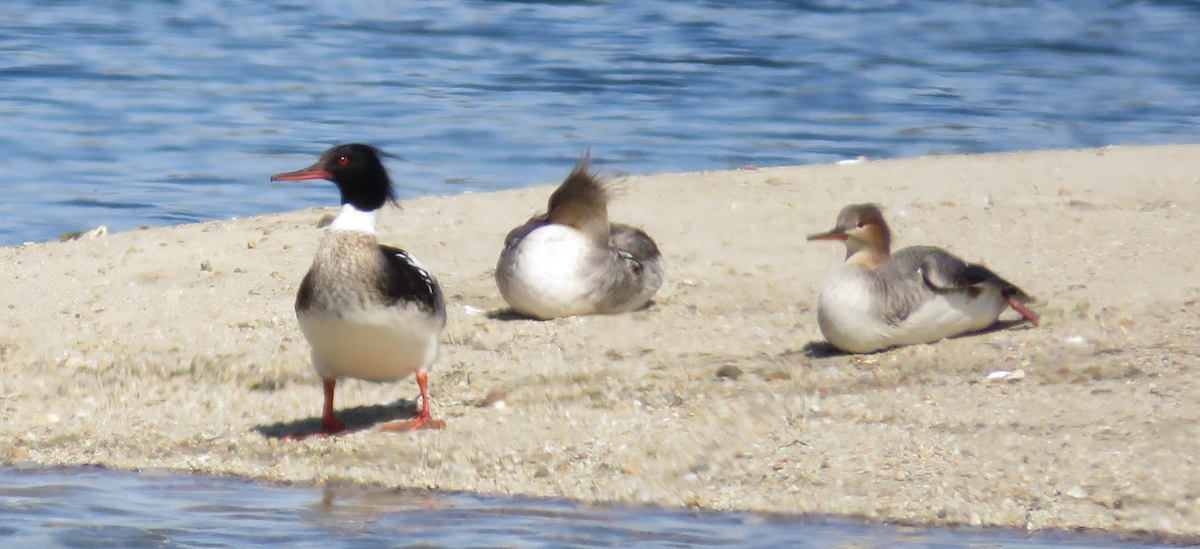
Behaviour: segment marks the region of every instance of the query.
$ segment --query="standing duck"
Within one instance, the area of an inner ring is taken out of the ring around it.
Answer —
[[[824,287],[819,297],[818,322],[822,333],[832,345],[843,351],[854,353],[866,353],[896,346],[931,342],[957,335],[981,330],[993,325],[1006,307],[1012,307],[1036,327],[1039,317],[1026,305],[1033,299],[1019,288],[983,266],[966,262],[940,248],[915,245],[890,254],[891,233],[879,208],[871,203],[843,207],[832,230],[808,236],[808,240],[832,240],[844,242],[847,250],[845,264]]]
[[[436,280],[412,255],[400,249],[378,244],[375,227],[381,207],[395,199],[392,183],[380,159],[381,152],[371,145],[345,144],[328,149],[313,166],[297,171],[273,175],[272,181],[331,180],[340,190],[342,207],[322,238],[311,266],[300,285],[294,308],[302,331],[311,346],[312,363],[324,385],[324,405],[321,429],[314,433],[296,433],[288,438],[334,435],[347,429],[334,413],[334,392],[338,378],[350,377],[375,382],[394,381],[414,374],[421,393],[421,408],[415,419],[384,424],[383,430],[441,429],[445,423],[430,416],[427,371],[437,356],[439,336],[447,321],[443,294]]]
[[[663,264],[661,255],[654,241],[642,230],[626,225],[609,222],[607,212],[608,194],[602,180],[589,170],[590,158],[585,155],[549,199],[547,213],[534,216],[508,234],[495,271],[495,278],[502,296],[515,312],[534,318],[545,319],[574,315],[622,313],[639,309],[646,305],[662,284]]]

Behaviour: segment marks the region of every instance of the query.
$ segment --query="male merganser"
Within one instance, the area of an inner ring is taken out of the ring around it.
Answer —
[[[926,246],[908,247],[890,255],[890,231],[879,208],[872,204],[848,205],[840,212],[835,227],[828,232],[809,235],[808,240],[837,240],[846,243],[846,263],[825,286],[819,297],[818,322],[822,333],[833,346],[851,353],[866,353],[896,346],[931,342],[955,335],[982,330],[993,324],[1009,305],[1034,325],[1038,325],[1038,316],[1025,305],[1033,299],[1019,288],[981,265],[968,263],[939,248]]]
[[[589,170],[590,159],[586,154],[549,199],[547,213],[536,215],[508,234],[496,268],[495,279],[505,301],[518,313],[540,319],[574,315],[622,313],[638,309],[646,305],[662,284],[663,265],[661,255],[654,241],[642,230],[623,224],[609,223],[607,212],[608,194],[602,180]]]
[[[423,404],[416,419],[385,424],[383,430],[409,430],[445,427],[444,421],[431,419],[426,372],[437,356],[439,336],[447,321],[443,294],[434,277],[410,253],[378,243],[375,230],[380,209],[395,198],[392,183],[375,147],[362,144],[342,144],[327,150],[312,167],[272,176],[273,181],[324,179],[334,182],[340,191],[342,208],[323,236],[314,259],[299,288],[294,308],[302,331],[310,344],[313,367],[323,380],[325,397],[321,429],[315,433],[299,433],[289,438],[301,438],[310,434],[325,436],[345,431],[345,426],[334,416],[333,403],[337,379],[347,377],[377,382],[397,380],[415,373]]]

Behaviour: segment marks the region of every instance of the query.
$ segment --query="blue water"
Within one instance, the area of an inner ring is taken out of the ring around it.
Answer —
[[[383,2],[379,1],[299,2],[276,0],[73,1],[7,0],[0,7],[0,246],[55,239],[62,233],[103,225],[122,230],[327,205],[337,199],[331,185],[270,183],[269,174],[306,166],[330,143],[370,141],[408,160],[391,164],[406,196],[488,190],[557,182],[586,147],[613,172],[646,173],[825,162],[862,155],[879,158],[951,153],[1200,141],[1200,3],[1190,1],[850,0],[706,2],[655,0],[609,2],[600,0]]]
[[[348,487],[316,488],[260,485],[236,479],[179,475],[162,472],[128,473],[89,468],[18,471],[0,467],[0,547],[75,548],[118,547],[286,547],[291,548],[478,547],[562,548],[567,547],[718,548],[733,549],[788,547],[799,549],[837,547],[914,549],[923,548],[1066,549],[1164,546],[1125,542],[1099,536],[1052,534],[1031,535],[999,530],[898,528],[810,517],[704,512],[646,507],[595,506],[559,501],[391,491]]]

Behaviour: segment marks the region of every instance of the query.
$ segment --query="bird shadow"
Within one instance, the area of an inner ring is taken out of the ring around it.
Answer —
[[[991,325],[990,327],[975,333],[982,334],[1013,329],[1021,329],[1019,330],[1034,329],[1033,325],[1023,318],[1011,320],[999,320]]]
[[[958,334],[944,338],[948,340],[953,339],[965,338],[983,335],[1014,329],[1027,329],[1033,326],[1028,326],[1024,328],[1018,328],[1028,322],[1024,319],[1017,319],[1013,320],[998,320],[986,328],[976,331]]]
[[[816,359],[829,358],[851,354],[840,350],[826,341],[811,341],[803,346],[802,351],[805,356],[809,358]]]
[[[337,418],[346,426],[346,432],[366,430],[383,423],[414,418],[418,415],[419,409],[416,400],[402,400],[390,404],[359,406],[336,411]],[[298,433],[311,433],[321,429],[321,417],[310,417],[303,419],[255,426],[254,430],[268,438],[281,438]]]
[[[487,318],[492,320],[505,321],[530,320],[541,320],[534,317],[528,316],[518,312],[511,308],[504,308],[491,311],[486,314]]]
[[[487,319],[502,321],[509,321],[526,320],[541,321],[554,320],[552,319],[542,319],[535,317],[526,315],[511,308],[504,308],[491,311],[485,315]],[[642,306],[630,312],[639,312],[648,310],[657,305],[653,299]]]

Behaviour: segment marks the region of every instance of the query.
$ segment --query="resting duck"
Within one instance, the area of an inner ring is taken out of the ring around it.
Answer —
[[[662,283],[663,261],[655,242],[642,230],[626,225],[609,222],[607,212],[608,194],[602,181],[589,170],[590,158],[585,155],[549,199],[547,212],[533,217],[507,235],[495,272],[495,278],[502,296],[515,312],[538,319],[546,319],[574,315],[622,313],[639,309],[647,305]]]
[[[336,184],[341,194],[342,209],[326,230],[311,266],[301,283],[294,306],[299,324],[312,349],[312,365],[323,380],[325,397],[321,429],[314,433],[297,433],[287,438],[302,438],[309,435],[328,436],[346,431],[334,413],[334,392],[338,378],[350,377],[374,382],[393,381],[415,374],[422,401],[419,413],[415,419],[384,424],[383,430],[441,429],[445,423],[430,416],[427,371],[437,356],[439,336],[447,321],[443,294],[436,280],[411,253],[377,243],[376,224],[381,208],[395,197],[392,183],[380,159],[381,152],[370,144],[344,144],[328,149],[311,168],[271,176],[273,181],[327,179]]]
[[[1012,307],[1036,327],[1040,318],[1026,305],[1033,299],[1019,288],[981,265],[968,263],[939,248],[915,245],[890,254],[891,233],[879,208],[872,204],[857,204],[843,208],[832,231],[807,236],[809,240],[834,240],[844,242],[847,250],[845,264],[824,287],[819,297],[818,322],[822,333],[832,345],[843,351],[854,353],[866,353],[896,346],[931,342],[957,335],[981,330],[993,325],[1005,308]]]

